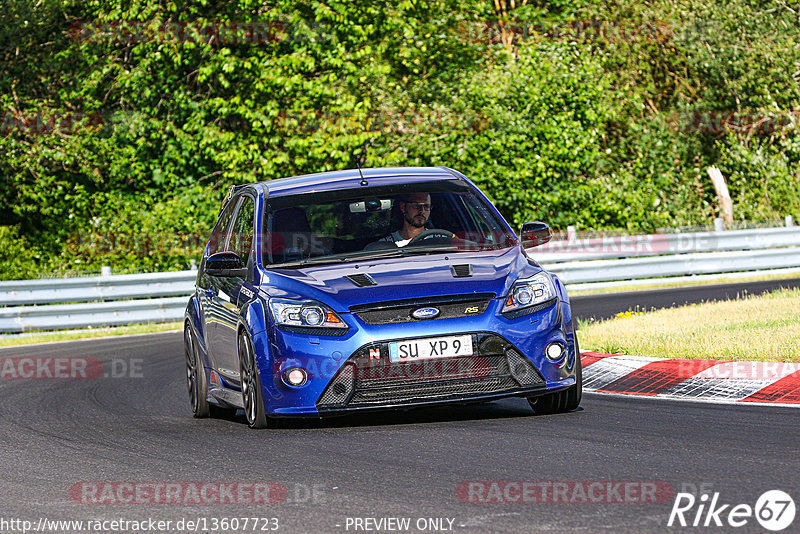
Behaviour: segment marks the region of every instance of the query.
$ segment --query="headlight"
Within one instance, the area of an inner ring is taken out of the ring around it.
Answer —
[[[511,318],[515,318],[535,311],[537,305],[550,301],[556,297],[556,291],[551,277],[545,272],[541,272],[528,279],[519,281],[515,283],[506,299],[501,312],[504,316]]]
[[[317,301],[302,301],[273,298],[269,300],[269,305],[275,324],[285,326],[305,328],[333,328],[347,330],[347,326],[341,318],[329,307]]]

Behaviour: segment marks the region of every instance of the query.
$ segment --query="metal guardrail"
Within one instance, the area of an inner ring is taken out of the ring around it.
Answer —
[[[576,235],[573,239],[562,241],[553,241],[530,251],[531,256],[543,263],[550,264],[588,260],[639,257],[673,254],[751,250],[800,246],[800,227],[781,227],[776,228],[686,233],[582,238]]]
[[[193,291],[197,271],[178,271],[162,273],[100,276],[90,277],[34,280],[12,281],[0,281],[0,306],[17,306],[35,304],[49,304],[73,302],[104,301],[150,297],[183,296],[189,295]]]
[[[576,238],[532,249],[528,252],[546,268],[560,277],[568,287],[584,289],[656,279],[660,282],[686,276],[708,277],[723,273],[770,272],[783,273],[800,271],[800,227],[761,229],[585,239]],[[20,332],[181,320],[188,296],[193,291],[196,271],[0,282],[0,333]]]
[[[188,295],[178,297],[75,304],[0,308],[0,332],[20,332],[36,330],[57,330],[95,326],[116,326],[155,322],[181,321],[187,302]]]
[[[551,264],[542,263],[543,267],[557,274],[566,285],[581,283],[642,279],[646,278],[693,275],[800,267],[800,248],[773,249],[729,252],[713,252],[608,260],[577,261]]]

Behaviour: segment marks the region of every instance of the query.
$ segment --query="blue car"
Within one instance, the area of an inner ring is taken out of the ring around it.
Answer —
[[[545,223],[523,223],[519,238],[483,193],[461,173],[447,168],[373,168],[321,173],[231,187],[201,261],[194,291],[186,307],[184,336],[187,382],[194,417],[207,417],[243,408],[250,428],[266,428],[275,418],[328,416],[370,410],[487,401],[508,397],[526,397],[537,414],[573,411],[581,401],[581,363],[569,300],[561,280],[545,270],[524,250],[547,242],[552,234]]]

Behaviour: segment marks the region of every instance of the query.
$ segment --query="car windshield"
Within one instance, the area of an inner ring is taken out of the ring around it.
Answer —
[[[269,199],[265,206],[262,259],[264,265],[290,267],[313,264],[344,262],[373,258],[449,252],[462,252],[505,248],[515,245],[517,240],[486,202],[468,185],[460,181],[447,180],[385,186],[367,186],[351,189],[283,196]]]

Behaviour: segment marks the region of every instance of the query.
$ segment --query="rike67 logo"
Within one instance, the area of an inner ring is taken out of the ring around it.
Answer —
[[[728,526],[733,527],[741,527],[747,524],[755,517],[756,521],[764,528],[771,531],[781,531],[790,526],[795,518],[796,510],[795,504],[791,496],[780,490],[770,490],[760,496],[753,507],[748,504],[733,505],[720,503],[719,498],[720,494],[716,491],[711,497],[704,493],[697,499],[692,493],[677,493],[668,521],[667,526],[716,527]]]

